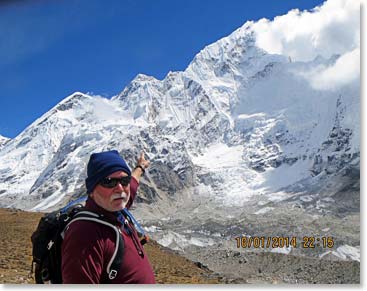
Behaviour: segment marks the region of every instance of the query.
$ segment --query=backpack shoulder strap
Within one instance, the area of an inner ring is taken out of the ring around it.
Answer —
[[[115,278],[120,268],[122,261],[123,257],[124,243],[123,238],[119,231],[118,227],[102,219],[101,216],[93,212],[87,211],[81,211],[76,214],[66,226],[64,230],[63,230],[61,234],[62,238],[64,238],[65,234],[69,227],[71,223],[80,220],[91,221],[102,224],[109,227],[113,229],[116,235],[116,240],[115,249],[113,254],[108,264],[106,269],[109,279],[111,280]]]

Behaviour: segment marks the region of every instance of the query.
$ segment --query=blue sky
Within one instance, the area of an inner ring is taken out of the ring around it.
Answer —
[[[258,0],[254,1],[246,0],[153,0],[62,0],[14,0],[12,1],[0,1],[0,135],[13,138],[17,135],[36,119],[46,112],[67,96],[76,91],[101,95],[109,98],[117,94],[140,72],[162,80],[169,71],[184,70],[197,53],[206,46],[229,34],[249,20],[257,20],[264,17],[270,19],[278,15],[286,14],[290,9],[297,8],[301,10],[310,9],[324,2],[320,0]]]

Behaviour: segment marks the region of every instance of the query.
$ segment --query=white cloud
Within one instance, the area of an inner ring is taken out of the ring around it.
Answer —
[[[296,9],[289,11],[286,15],[275,17],[273,21],[266,19],[262,19],[252,25],[256,35],[256,45],[270,53],[281,54],[286,56],[290,56],[293,61],[310,61],[314,59],[318,56],[328,59],[333,56],[340,55],[335,63],[329,66],[323,65],[306,72],[302,72],[302,76],[309,80],[312,87],[319,90],[328,89],[334,89],[348,84],[354,81],[359,81],[360,71],[360,12],[361,0],[329,0],[310,11],[300,11]]]
[[[308,61],[313,59],[318,55],[328,58],[335,54],[342,55],[360,47],[360,0],[329,0],[310,11],[300,11],[296,9],[289,11],[286,15],[275,17],[273,21],[266,19],[262,19],[252,25],[257,36],[257,45],[270,53],[275,53],[290,56],[293,60],[302,61]]]
[[[308,76],[312,86],[316,89],[322,90],[323,89],[332,89],[340,87],[348,84],[354,81],[359,81],[360,71],[360,49],[356,48],[355,50],[346,53],[339,58],[333,66],[322,69],[318,72],[313,73]]]

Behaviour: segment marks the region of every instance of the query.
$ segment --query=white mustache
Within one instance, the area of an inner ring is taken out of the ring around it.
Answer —
[[[126,199],[128,195],[124,193],[120,194],[113,194],[111,197],[112,200],[122,198],[122,199]]]

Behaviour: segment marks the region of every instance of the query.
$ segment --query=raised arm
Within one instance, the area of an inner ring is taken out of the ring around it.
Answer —
[[[141,153],[138,159],[137,158],[137,163],[133,171],[132,172],[132,176],[139,182],[143,174],[144,176],[145,171],[149,166],[150,165],[150,161],[145,159],[145,155],[144,152],[141,152]]]

